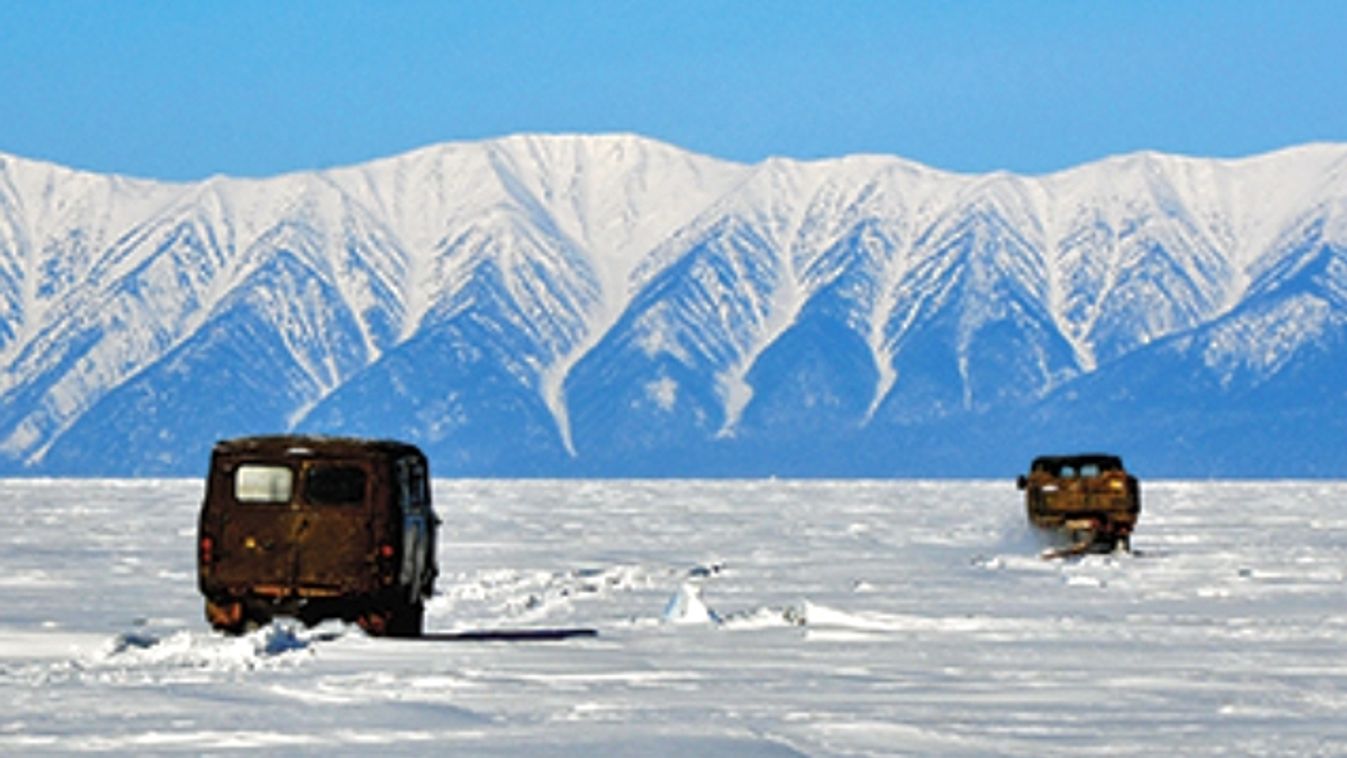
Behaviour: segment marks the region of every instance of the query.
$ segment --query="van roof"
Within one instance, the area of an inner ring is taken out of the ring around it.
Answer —
[[[368,455],[383,455],[397,457],[409,454],[424,458],[424,454],[414,445],[393,440],[307,435],[264,435],[235,438],[217,442],[214,448],[214,454],[256,454],[281,457]]]
[[[1078,467],[1093,464],[1106,471],[1123,470],[1123,465],[1120,457],[1115,455],[1102,453],[1084,453],[1071,455],[1055,455],[1041,456],[1034,459],[1031,465],[1031,470],[1056,472],[1061,470],[1064,466]]]

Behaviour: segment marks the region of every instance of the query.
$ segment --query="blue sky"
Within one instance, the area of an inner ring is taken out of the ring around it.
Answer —
[[[525,132],[636,132],[703,153],[751,163],[772,155],[814,159],[863,152],[896,154],[950,170],[1041,173],[1140,148],[1228,158],[1310,141],[1347,141],[1347,2],[921,2],[633,2],[341,2],[35,2],[0,0],[0,151],[98,171],[167,179],[194,179],[217,173],[254,176],[361,162],[435,143]]]

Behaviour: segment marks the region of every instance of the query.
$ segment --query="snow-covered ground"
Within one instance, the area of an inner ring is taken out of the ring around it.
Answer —
[[[438,593],[427,613],[430,631],[575,625],[597,628],[597,638],[524,643],[373,640],[337,623],[309,629],[283,622],[235,640],[208,631],[194,581],[193,539],[201,486],[195,481],[0,481],[0,753],[206,751],[258,748],[289,753],[452,753],[478,755],[1217,754],[1343,754],[1347,747],[1347,483],[1143,483],[1144,509],[1131,554],[1044,562],[1010,482],[557,482],[439,481],[436,506],[444,520]]]

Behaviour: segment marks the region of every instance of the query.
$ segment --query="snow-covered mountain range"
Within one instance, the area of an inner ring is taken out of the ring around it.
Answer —
[[[222,178],[176,185],[92,174],[0,154],[0,474],[198,474],[218,437],[288,430],[397,437],[422,445],[440,475],[1002,475],[1040,453],[1102,447],[1123,454],[1142,475],[1347,475],[1347,145],[1311,145],[1235,161],[1139,153],[1042,176],[952,174],[886,155],[736,165],[635,136],[527,136],[437,146],[364,165],[257,180]]]

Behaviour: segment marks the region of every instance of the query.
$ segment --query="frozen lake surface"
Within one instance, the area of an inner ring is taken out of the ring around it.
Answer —
[[[451,753],[476,755],[1243,754],[1347,754],[1347,483],[1145,483],[1134,554],[1045,562],[1023,516],[1020,495],[1009,482],[749,482],[439,481],[434,489],[442,530],[438,592],[426,613],[429,631],[568,626],[596,627],[598,638],[523,643],[374,640],[338,623],[307,629],[284,621],[234,640],[210,632],[195,585],[193,545],[201,487],[197,481],[0,481],[0,753],[211,751],[258,748],[289,753]]]

